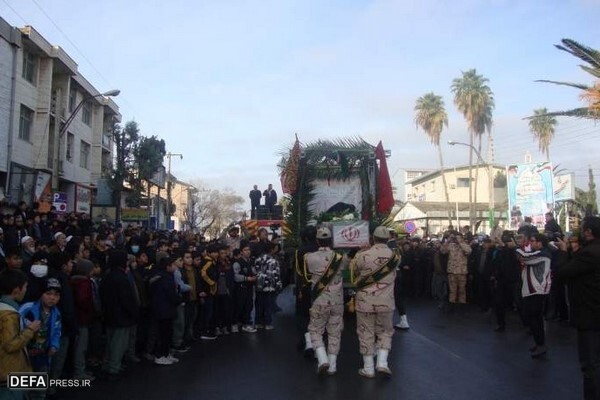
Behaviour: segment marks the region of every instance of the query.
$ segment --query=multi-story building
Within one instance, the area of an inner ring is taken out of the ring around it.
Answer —
[[[99,179],[105,177],[110,169],[113,144],[110,138],[110,129],[121,117],[118,106],[110,99],[105,97],[80,74],[76,62],[58,46],[52,45],[30,25],[17,30],[0,18],[0,64],[4,72],[0,77],[0,140],[8,146],[0,146],[0,183],[10,204],[23,200],[30,204],[35,201],[41,202],[41,209],[49,209],[52,204],[64,211],[90,212],[93,190]]]
[[[407,201],[397,215],[395,219],[400,222],[413,221],[419,228],[430,233],[437,233],[444,230],[451,222],[455,227],[469,224],[469,208],[470,204],[469,193],[469,165],[445,168],[443,174],[438,170],[419,175],[405,183],[405,193]],[[493,194],[490,193],[489,177],[489,166],[483,165],[472,169],[474,222],[481,221],[480,230],[489,231],[489,213],[490,205],[494,205],[494,221],[505,221],[507,210],[507,194],[505,172],[505,166],[499,165],[492,165]],[[445,177],[448,193],[448,202],[445,196],[443,177]],[[478,174],[477,185],[475,185],[475,178]]]

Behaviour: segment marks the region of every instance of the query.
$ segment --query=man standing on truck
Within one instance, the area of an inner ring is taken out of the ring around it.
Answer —
[[[360,353],[363,357],[363,368],[359,370],[359,374],[368,378],[375,378],[375,370],[389,377],[391,373],[387,360],[392,343],[392,337],[394,333],[393,322],[393,316],[395,308],[394,295],[394,286],[396,275],[396,269],[400,262],[400,257],[386,245],[389,239],[389,230],[384,226],[378,226],[373,233],[374,244],[370,249],[360,252],[356,256],[356,272],[355,270],[357,329]],[[374,355],[377,349],[377,366],[374,365]]]
[[[269,215],[273,213],[273,208],[277,203],[277,194],[275,190],[273,189],[272,184],[269,184],[267,189],[263,192],[263,196],[265,197],[265,205],[269,211]]]
[[[336,374],[336,360],[340,349],[341,333],[343,329],[343,280],[341,272],[348,264],[348,259],[341,254],[332,250],[332,233],[327,227],[317,229],[316,239],[319,247],[318,251],[305,255],[306,264],[311,276],[311,286],[312,290],[311,297],[313,301],[310,310],[310,321],[308,327],[313,347],[318,363],[317,373],[322,374],[327,373],[331,375]],[[328,344],[326,352],[323,337],[326,329],[328,336]]]
[[[249,197],[251,200],[251,218],[256,220],[257,216],[257,211],[262,195],[260,190],[259,190],[257,185],[254,185],[253,189],[249,193]]]

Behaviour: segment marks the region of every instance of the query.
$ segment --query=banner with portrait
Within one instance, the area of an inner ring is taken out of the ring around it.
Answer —
[[[540,163],[511,165],[507,166],[507,177],[508,199],[510,222],[510,229],[518,229],[525,217],[531,217],[534,225],[543,228],[545,221],[544,214],[553,210],[554,202],[553,179],[552,165],[548,162],[542,162]]]

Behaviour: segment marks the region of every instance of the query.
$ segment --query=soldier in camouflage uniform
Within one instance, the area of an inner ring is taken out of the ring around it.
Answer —
[[[389,231],[385,226],[378,226],[373,233],[374,245],[369,249],[357,254],[355,281],[357,290],[355,299],[357,319],[357,332],[359,340],[360,352],[363,357],[363,368],[358,371],[360,375],[370,378],[375,377],[375,370],[387,376],[391,376],[391,371],[388,366],[387,359],[391,347],[394,330],[393,325],[393,316],[395,308],[394,295],[394,287],[397,267],[400,261],[399,255],[388,247]],[[377,354],[377,366],[374,365],[374,354]]]
[[[308,329],[318,363],[317,373],[321,374],[326,372],[331,375],[336,372],[336,360],[340,349],[341,333],[343,329],[343,280],[341,272],[348,264],[347,258],[331,249],[332,241],[331,231],[327,228],[320,228],[317,232],[318,251],[306,254],[305,259],[308,270],[311,276],[312,298],[313,302],[310,311],[310,320]],[[323,337],[326,329],[328,336],[328,344],[326,352]]]

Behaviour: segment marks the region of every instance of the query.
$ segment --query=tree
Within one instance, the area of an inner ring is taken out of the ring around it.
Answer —
[[[112,177],[111,184],[113,191],[113,201],[116,206],[116,220],[120,222],[121,216],[121,199],[124,183],[126,182],[130,183],[135,180],[135,160],[134,153],[139,140],[139,129],[136,121],[130,121],[125,124],[125,128],[121,129],[120,125],[115,123],[111,132],[112,138],[115,144],[115,161],[114,166],[111,172]]]
[[[433,145],[437,148],[440,165],[442,180],[443,180],[444,192],[447,205],[449,223],[451,224],[451,215],[449,199],[448,188],[445,175],[443,157],[440,145],[440,139],[443,128],[448,126],[448,119],[444,104],[442,97],[430,92],[418,98],[415,107],[416,114],[415,121],[417,128],[421,127],[425,132]]]
[[[541,152],[546,155],[546,160],[550,161],[549,152],[549,147],[554,135],[557,122],[556,118],[553,116],[548,114],[546,108],[535,109],[533,116],[529,118],[529,128],[534,137],[534,140],[538,141],[540,153]]]
[[[572,87],[582,91],[580,98],[587,103],[587,107],[581,107],[565,111],[559,111],[547,113],[552,116],[564,116],[589,119],[595,120],[600,119],[600,82],[597,81],[592,85],[581,84],[549,80],[539,80],[536,82],[543,82]],[[555,47],[572,55],[584,61],[588,65],[579,65],[583,70],[591,75],[596,79],[600,79],[600,52],[577,42],[571,39],[561,39],[562,45],[555,45]]]
[[[592,168],[590,166],[589,171],[588,193],[587,200],[586,215],[597,215],[598,213],[597,201],[596,186],[594,181],[594,177]]]
[[[142,181],[146,183],[148,205],[149,213],[151,206],[150,195],[151,181],[159,171],[162,166],[163,160],[166,154],[166,146],[164,140],[154,136],[148,137],[141,137],[139,143],[134,152],[138,175],[137,176],[138,180],[135,186],[138,190],[141,186]],[[157,212],[161,208],[157,208]]]
[[[232,189],[224,189],[222,190],[212,189],[210,190],[197,190],[191,193],[191,201],[185,213],[186,219],[186,223],[191,230],[198,231],[202,234],[207,234],[212,237],[217,237],[223,229],[232,223],[240,221],[243,214],[243,210],[244,198],[235,194]],[[203,187],[205,186],[200,182],[193,185],[197,187]]]
[[[459,111],[462,113],[467,123],[470,135],[469,172],[469,215],[470,225],[472,228],[473,222],[473,193],[472,186],[473,146],[476,136],[479,140],[479,153],[481,153],[481,138],[484,132],[488,131],[488,139],[491,139],[492,113],[494,106],[494,100],[493,93],[487,84],[488,79],[477,73],[475,68],[462,73],[462,77],[454,79],[452,84],[451,89],[454,94],[454,103]],[[476,172],[475,185],[475,189],[477,189],[478,168]],[[475,191],[475,202],[477,198],[477,190]],[[481,160],[478,159],[478,166]]]

